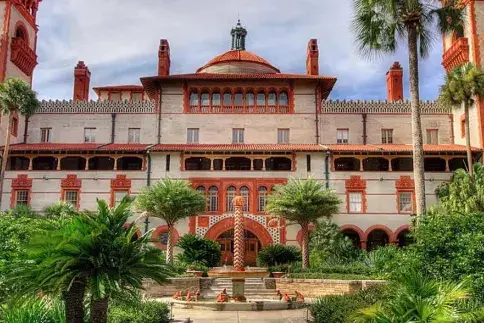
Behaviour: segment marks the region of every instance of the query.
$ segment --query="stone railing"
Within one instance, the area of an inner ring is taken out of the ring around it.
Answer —
[[[54,101],[51,100],[47,101],[43,100],[40,107],[36,112],[37,114],[42,113],[59,113],[59,114],[96,113],[155,113],[155,101],[146,100],[138,102],[120,101],[116,102],[112,101],[75,101],[71,100],[69,101],[65,100],[61,101],[58,100]]]
[[[361,113],[371,114],[378,114],[382,113],[399,114],[407,114],[411,113],[410,106],[410,101],[365,101],[355,100],[357,101],[337,100],[331,100],[322,102],[322,113],[356,114],[354,113],[363,114]],[[420,101],[420,109],[422,114],[448,114],[452,113],[451,108],[444,107],[437,101]]]

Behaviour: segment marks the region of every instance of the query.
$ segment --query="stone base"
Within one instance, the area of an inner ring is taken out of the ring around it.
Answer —
[[[187,309],[214,311],[259,311],[282,310],[300,309],[305,307],[308,305],[294,302],[286,303],[278,301],[268,301],[264,300],[258,301],[236,302],[221,303],[205,301],[194,302],[178,301],[180,300],[161,299],[161,301],[165,301],[169,304],[172,303],[175,307]]]
[[[227,278],[264,278],[269,276],[269,272],[265,271],[208,271],[208,276],[210,277]]]

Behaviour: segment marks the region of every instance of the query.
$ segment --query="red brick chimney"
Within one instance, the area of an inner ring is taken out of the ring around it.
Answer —
[[[74,93],[73,97],[74,101],[87,101],[89,98],[90,84],[90,80],[91,74],[88,68],[83,61],[79,61],[77,65],[74,70]]]
[[[161,39],[160,42],[159,51],[158,56],[159,54],[158,72],[158,76],[166,76],[170,74],[170,67],[171,63],[170,56],[170,49],[169,45],[168,40],[164,39]]]
[[[403,100],[403,70],[399,62],[394,62],[390,69],[386,74],[387,84],[387,101],[398,101]]]
[[[307,54],[306,67],[306,71],[307,75],[319,75],[319,51],[317,41],[317,39],[311,39],[308,43]]]

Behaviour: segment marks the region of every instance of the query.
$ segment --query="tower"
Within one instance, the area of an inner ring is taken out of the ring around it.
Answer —
[[[306,68],[306,74],[309,75],[319,75],[319,51],[317,41],[317,39],[311,39],[308,43],[307,53]]]
[[[240,20],[239,18],[238,22],[235,27],[233,27],[231,31],[232,41],[231,50],[245,50],[245,45],[246,41],[247,31],[241,24]]]
[[[17,77],[26,81],[27,83],[32,84],[33,71],[37,64],[37,56],[36,52],[38,28],[36,24],[36,19],[39,3],[43,0],[0,0],[0,26],[2,26],[0,40],[0,82],[3,82],[6,78],[13,77]]]
[[[387,88],[387,101],[399,101],[403,100],[403,70],[399,62],[394,62],[386,74]]]
[[[161,39],[160,42],[159,50],[158,54],[159,58],[158,67],[158,76],[168,76],[170,73],[171,60],[170,57],[170,48],[168,40],[164,39]]]
[[[77,65],[74,70],[74,92],[73,99],[76,101],[87,101],[89,98],[90,84],[90,80],[91,74],[88,68],[83,61],[79,61]]]

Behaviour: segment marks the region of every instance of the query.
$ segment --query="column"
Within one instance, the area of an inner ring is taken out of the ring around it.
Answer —
[[[31,170],[33,170],[33,156],[30,156],[29,160],[29,164],[28,168],[29,172]]]
[[[117,171],[118,163],[118,159],[120,158],[113,157],[114,161],[114,169],[112,170]]]
[[[363,164],[363,160],[365,159],[359,158],[358,158],[360,162],[360,171],[364,171]]]
[[[87,157],[85,158],[86,160],[85,169],[86,171],[89,170],[89,159],[91,159]]]
[[[210,171],[213,171],[214,169],[213,162],[214,164],[214,159],[212,158],[210,158]]]
[[[61,162],[62,156],[58,156],[57,159],[57,170],[61,170]]]
[[[242,272],[245,270],[244,265],[245,240],[244,237],[244,218],[242,208],[243,210],[244,199],[240,196],[236,196],[232,201],[234,208],[234,258],[233,262],[234,264],[233,268],[235,272]],[[245,278],[232,278],[232,289],[233,293],[232,298],[236,301],[242,302],[246,301],[245,294]]]
[[[393,171],[392,168],[392,160],[393,160],[391,157],[389,160],[388,158],[389,166],[389,170],[390,172]]]

